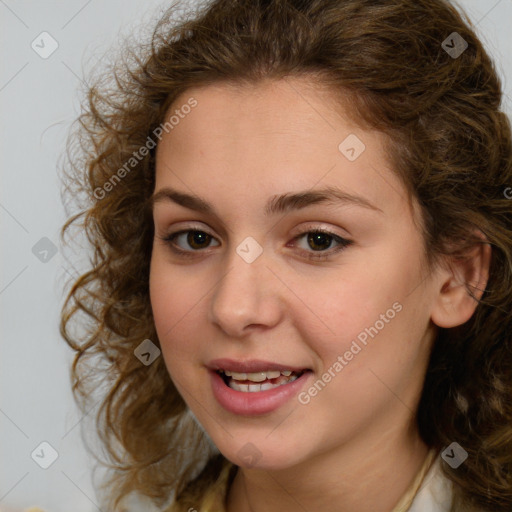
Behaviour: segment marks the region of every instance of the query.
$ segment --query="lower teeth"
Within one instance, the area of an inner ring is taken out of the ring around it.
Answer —
[[[285,385],[297,379],[299,375],[292,375],[288,377],[281,376],[278,383],[265,382],[261,383],[244,384],[237,382],[234,378],[229,378],[227,383],[230,388],[237,391],[246,392],[257,392],[264,391],[276,388],[280,386]]]

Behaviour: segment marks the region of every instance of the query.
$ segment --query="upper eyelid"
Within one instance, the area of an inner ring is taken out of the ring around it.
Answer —
[[[222,236],[226,236],[232,231],[228,228],[225,229],[222,225],[219,229],[211,228],[207,223],[199,220],[193,221],[192,220],[188,221],[185,220],[172,223],[172,227],[167,221],[163,220],[162,223],[155,221],[154,225],[155,229],[168,234],[174,234],[180,231],[187,231],[192,230],[203,231],[216,238],[212,231],[218,232]],[[192,222],[192,224],[187,224],[187,222]],[[199,224],[194,224],[195,221]],[[162,227],[158,228],[159,224]]]
[[[230,228],[224,229],[224,225],[219,229],[210,227],[206,222],[201,221],[188,221],[184,220],[173,223],[172,228],[164,226],[169,223],[163,221],[161,230],[174,233],[183,230],[194,230],[203,231],[213,236],[215,236],[209,231],[211,230],[219,232],[221,236],[226,236],[228,232],[232,232]],[[300,221],[300,233],[304,233],[304,230],[310,229],[311,230],[322,229],[327,230],[340,237],[348,237],[352,236],[348,229],[339,225],[336,227],[331,227],[332,222],[316,220],[311,221]],[[158,227],[159,222],[155,222],[155,228]],[[299,233],[295,227],[292,231]],[[183,224],[183,227],[178,227],[176,226]],[[341,233],[335,232],[340,229]],[[187,224],[187,222],[192,222],[192,224]],[[206,229],[202,228],[206,225]]]
[[[302,248],[300,251],[307,260],[319,263],[328,261],[344,251],[349,247],[354,245],[354,240],[337,234],[327,229],[317,228],[313,228],[305,229],[299,233],[293,236],[292,241],[294,242],[312,232],[323,232],[335,240],[336,246],[325,251],[308,251]],[[200,257],[202,252],[208,254],[210,248],[195,250],[183,249],[176,244],[174,240],[179,236],[191,231],[197,231],[206,232],[202,230],[192,229],[179,229],[163,237],[159,236],[165,243],[169,245],[171,250],[180,256],[189,258]],[[207,234],[217,241],[218,241],[213,235]]]
[[[321,231],[325,232],[328,234],[342,238],[347,239],[352,236],[344,229],[345,233],[339,233],[333,228],[326,226],[325,223],[310,221],[307,225],[300,228],[300,230],[293,230],[294,234],[290,236],[294,238],[310,232]],[[189,226],[177,227],[168,230],[164,230],[166,236],[181,234],[190,231],[201,231],[218,240],[216,235],[210,232],[209,228],[205,229],[199,225],[187,225]]]
[[[292,242],[304,236],[309,233],[319,232],[324,233],[336,240],[339,239],[344,242],[353,243],[352,238],[338,233],[331,229],[317,225],[315,226],[310,226],[302,228],[300,231],[292,235]],[[175,240],[179,236],[193,231],[205,233],[220,244],[220,242],[215,235],[211,234],[208,230],[204,230],[199,226],[185,226],[185,227],[171,230],[163,236],[159,237],[164,239],[172,237]],[[185,252],[202,252],[202,250],[195,251],[185,250]],[[341,243],[339,240],[337,243]],[[175,244],[174,241],[171,243]]]

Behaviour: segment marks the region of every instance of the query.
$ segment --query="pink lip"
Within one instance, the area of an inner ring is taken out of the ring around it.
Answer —
[[[253,373],[267,371],[284,371],[288,370],[298,372],[309,369],[304,367],[297,367],[284,365],[262,360],[256,360],[238,361],[226,358],[212,360],[209,364],[205,365],[211,370],[224,370],[242,373]]]
[[[220,374],[213,369],[210,369],[212,391],[216,399],[221,406],[228,411],[238,415],[253,416],[272,412],[280,407],[293,397],[297,395],[312,375],[312,371],[306,371],[298,378],[290,383],[282,385],[270,390],[255,392],[243,392],[232,389],[226,384]],[[256,362],[259,366],[250,366],[251,370],[254,368],[261,368],[261,362]],[[278,369],[278,365],[274,365],[272,369]],[[235,368],[240,368],[243,366],[239,365]]]

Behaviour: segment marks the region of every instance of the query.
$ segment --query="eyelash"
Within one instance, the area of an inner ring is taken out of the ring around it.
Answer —
[[[323,261],[342,251],[353,243],[353,241],[348,239],[343,238],[330,231],[319,228],[317,229],[305,231],[294,237],[293,241],[297,241],[305,235],[319,233],[329,235],[333,240],[339,244],[334,250],[313,252],[305,251],[308,255],[304,256],[309,260],[314,261]],[[174,240],[180,235],[192,232],[203,233],[212,238],[215,238],[205,231],[197,229],[187,229],[168,234],[165,236],[157,236],[166,243],[173,252],[181,257],[190,258],[196,257],[193,253],[201,252],[204,249],[189,251],[180,249],[175,245]]]

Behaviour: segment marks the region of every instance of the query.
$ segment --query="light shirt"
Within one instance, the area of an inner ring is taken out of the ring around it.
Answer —
[[[431,449],[415,478],[391,512],[448,512],[452,502],[452,483],[442,472],[440,458],[435,450]],[[226,462],[217,481],[204,496],[196,512],[227,512],[224,504],[226,496],[230,473],[233,467],[232,463]]]
[[[449,512],[452,500],[452,483],[441,471],[441,460],[436,451],[432,449],[428,453],[426,459],[410,485],[391,512]],[[226,512],[225,503],[230,477],[234,477],[236,466],[226,459],[218,479],[208,490],[194,509],[195,512]],[[36,507],[24,510],[26,512],[44,512]],[[174,509],[172,505],[165,510],[170,512]]]

